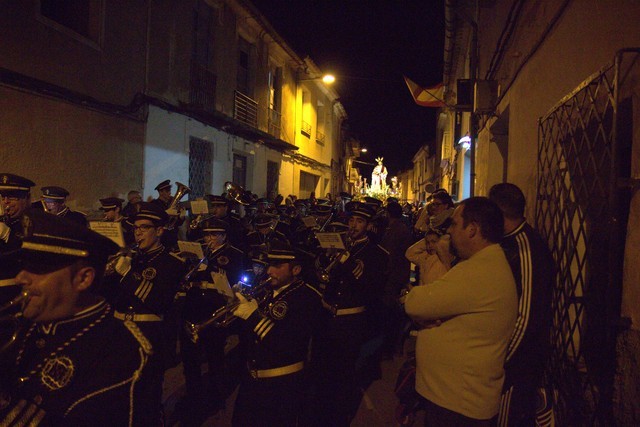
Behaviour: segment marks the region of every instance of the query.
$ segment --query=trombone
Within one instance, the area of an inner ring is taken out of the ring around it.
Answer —
[[[3,342],[0,342],[0,354],[4,353],[7,350],[14,344],[18,336],[20,328],[19,319],[22,315],[22,310],[28,299],[29,295],[27,291],[23,290],[20,294],[10,301],[0,307],[0,314],[4,313],[17,306],[20,305],[20,309],[18,313],[12,314],[8,314],[0,316],[0,331],[2,331],[2,338]]]
[[[232,313],[240,304],[236,299],[231,302],[219,308],[212,314],[210,318],[200,323],[185,322],[184,328],[193,343],[197,343],[199,340],[199,334],[205,329],[211,326],[222,328],[228,327],[237,317],[233,316]],[[267,286],[273,279],[269,277],[253,287],[250,292],[243,294],[250,299],[257,299]],[[262,297],[258,301],[260,305]]]

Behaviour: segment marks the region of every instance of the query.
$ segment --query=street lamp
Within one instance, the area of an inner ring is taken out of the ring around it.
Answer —
[[[308,81],[321,81],[324,83],[329,85],[334,83],[336,79],[334,75],[330,74],[324,74],[323,76],[310,78],[298,79],[299,82]]]

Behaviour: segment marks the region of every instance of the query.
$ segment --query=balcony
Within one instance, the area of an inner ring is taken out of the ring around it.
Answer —
[[[281,113],[273,109],[269,108],[268,113],[268,132],[276,138],[280,138],[281,129],[282,125],[282,117]]]
[[[241,122],[246,124],[252,127],[257,128],[257,119],[258,103],[254,100],[246,95],[236,90],[235,93],[234,118]]]
[[[203,111],[212,113],[215,112],[215,103],[216,83],[217,79],[216,75],[200,64],[192,60],[191,65],[189,100],[190,106]]]
[[[316,143],[323,146],[325,145],[325,141],[326,137],[325,134],[319,131],[317,131],[316,134]]]
[[[311,131],[312,129],[311,124],[303,120],[301,123],[301,133],[306,136],[309,137],[311,136]]]

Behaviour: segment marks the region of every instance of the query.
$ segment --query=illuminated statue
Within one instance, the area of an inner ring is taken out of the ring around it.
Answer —
[[[377,166],[375,166],[372,173],[371,184],[371,190],[376,192],[386,190],[386,184],[387,170],[383,163],[383,157],[378,157],[380,158],[376,158]]]

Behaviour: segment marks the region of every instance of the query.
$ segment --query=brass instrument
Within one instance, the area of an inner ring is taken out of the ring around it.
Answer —
[[[231,313],[239,306],[240,302],[236,299],[231,302],[218,309],[212,314],[210,318],[200,323],[185,322],[184,326],[187,333],[190,337],[193,343],[197,343],[199,339],[199,334],[202,330],[212,326],[220,328],[227,328],[237,317]],[[267,286],[273,279],[269,277],[253,287],[249,293],[243,294],[248,299],[257,299],[260,305],[261,299],[257,298],[261,295]]]
[[[224,185],[227,196],[227,198],[240,204],[247,207],[251,202],[250,194],[246,191],[239,185],[230,181],[226,181]]]
[[[7,314],[0,317],[0,329],[2,336],[2,340],[0,340],[0,354],[1,354],[10,348],[15,342],[18,336],[19,330],[19,324],[18,320],[21,316],[21,311],[27,301],[29,296],[28,292],[23,290],[20,294],[0,308],[0,314],[1,314],[19,305],[21,308],[18,313],[12,314]]]
[[[183,197],[191,192],[191,189],[187,186],[179,182],[176,182],[177,190],[167,210],[174,210],[178,211],[184,207],[180,205],[180,201]],[[164,227],[167,230],[173,230],[180,217],[179,215],[174,215]]]
[[[199,228],[204,222],[216,216],[214,215],[216,214],[210,214],[206,215],[204,214],[200,214],[190,222],[189,227],[191,230],[195,230]]]
[[[116,253],[110,256],[109,257],[105,266],[105,270],[104,275],[109,275],[115,273],[115,267],[120,257],[127,256],[132,256],[137,250],[139,245],[137,244],[130,245],[132,246],[122,248]]]

